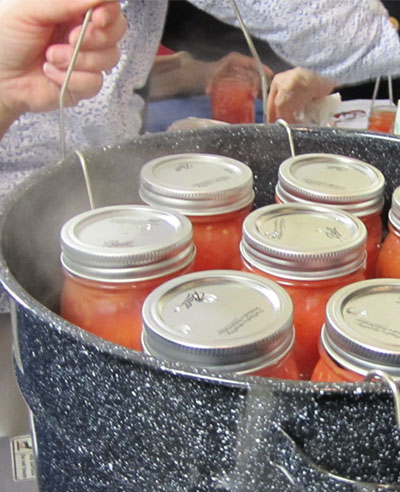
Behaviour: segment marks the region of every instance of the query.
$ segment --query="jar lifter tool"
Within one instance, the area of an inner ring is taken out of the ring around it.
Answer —
[[[268,91],[269,87],[267,78],[263,68],[263,65],[253,42],[244,22],[239,9],[235,0],[231,0],[238,22],[246,40],[251,53],[256,63],[259,75],[260,75],[262,92],[263,106],[263,119],[264,123],[268,123],[267,108],[267,103]]]

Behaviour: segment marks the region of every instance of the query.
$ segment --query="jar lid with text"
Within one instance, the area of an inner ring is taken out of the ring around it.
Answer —
[[[254,201],[253,174],[249,166],[237,160],[220,155],[193,153],[181,154],[169,155],[154,159],[146,163],[141,170],[139,194],[142,200],[149,205],[166,207],[183,214],[197,216],[221,214],[243,209]]]
[[[367,231],[365,225],[356,217],[339,209],[327,206],[308,204],[291,203],[293,204],[273,204],[256,209],[247,216],[243,224],[243,231],[240,249],[243,260],[251,266],[271,275],[285,278],[303,280],[321,280],[343,276],[364,268],[366,259],[366,245]]]
[[[385,182],[384,176],[380,170],[373,166],[360,160],[340,155],[332,154],[316,153],[298,155],[285,160],[279,167],[276,189],[276,195],[279,201],[284,203],[293,202],[309,202],[334,205],[358,216],[362,216],[374,213],[382,210],[384,199],[383,195]]]
[[[64,224],[61,230],[61,263],[68,272],[87,279],[114,282],[127,282],[154,278],[178,271],[191,263],[195,255],[192,226],[191,222],[183,215],[142,205],[123,205],[99,208],[85,212],[73,217]]]
[[[142,344],[145,352],[158,358],[171,361],[188,363],[199,368],[207,368],[214,371],[243,373],[252,372],[262,367],[271,366],[280,361],[292,347],[294,342],[293,313],[292,301],[284,289],[270,280],[253,274],[230,270],[210,270],[185,275],[166,282],[151,293],[143,303],[143,321]]]
[[[400,328],[398,322],[400,318],[400,279],[371,279],[354,283],[342,288],[332,295],[326,306],[326,321],[321,333],[321,343],[333,360],[345,368],[362,375],[373,369],[383,370],[393,377],[400,378]]]

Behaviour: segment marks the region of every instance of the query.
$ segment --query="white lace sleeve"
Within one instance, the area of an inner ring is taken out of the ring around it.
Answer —
[[[311,69],[340,83],[351,83],[389,74],[396,75],[400,74],[400,42],[399,37],[389,20],[387,11],[379,0],[236,0],[246,25],[253,35],[267,41],[271,47],[278,55],[291,64]],[[190,0],[193,4],[227,23],[237,25],[235,18],[231,0]]]

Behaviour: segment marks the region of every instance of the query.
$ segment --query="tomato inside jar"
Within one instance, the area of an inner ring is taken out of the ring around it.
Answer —
[[[192,270],[195,252],[191,222],[185,217],[168,211],[164,211],[145,206],[115,206],[96,209],[73,217],[61,229],[61,260],[65,278],[61,295],[61,316],[85,330],[114,343],[136,350],[141,350],[141,311],[144,300],[154,289],[163,282]]]
[[[376,265],[382,238],[382,224],[381,213],[384,201],[383,195],[385,182],[383,174],[376,167],[357,159],[339,155],[319,153],[320,154],[303,154],[287,159],[280,165],[275,198],[277,203],[317,203],[341,209],[358,217],[365,225],[367,229],[367,260],[365,274],[368,279],[375,276]]]
[[[397,326],[397,321],[400,315],[400,309],[398,301],[400,293],[400,279],[370,279],[352,284],[341,289],[332,296],[327,305],[324,325],[322,329],[319,348],[320,358],[313,372],[311,380],[321,382],[355,382],[362,381],[370,370],[379,370],[396,380],[400,380],[400,331]]]
[[[213,81],[211,89],[211,102],[212,118],[219,121],[223,121],[232,124],[255,123],[255,103],[256,91],[253,79],[247,76],[243,73],[232,73],[219,77]]]
[[[388,233],[384,240],[379,252],[376,271],[377,277],[391,278],[400,278],[400,187],[397,187],[392,194],[392,201],[391,208],[388,215]]]
[[[239,249],[243,220],[251,211],[254,198],[253,175],[250,167],[240,161],[219,155],[190,153],[164,156],[150,161],[144,165],[141,171],[139,193],[142,200],[149,205],[171,209],[189,218],[192,224],[196,251],[195,270],[220,269],[229,269],[235,259],[240,257]]]
[[[286,291],[270,280],[248,273],[230,270],[210,270],[188,274],[165,283],[153,291],[143,303],[143,327],[142,342],[144,351],[160,359],[184,363],[196,368],[202,368],[219,373],[232,373],[284,379],[300,379],[293,351],[294,336],[292,302]]]
[[[283,287],[290,295],[294,308],[294,324],[296,333],[295,354],[302,379],[309,379],[319,357],[318,350],[318,343],[325,316],[325,308],[329,298],[335,291],[348,284],[365,279],[366,237],[366,228],[359,219],[343,211],[317,205],[292,203],[294,204],[279,204],[262,207],[250,213],[244,222],[241,246],[242,269],[271,279]]]

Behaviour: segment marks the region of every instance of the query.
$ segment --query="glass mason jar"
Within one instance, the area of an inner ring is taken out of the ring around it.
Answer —
[[[301,203],[316,203],[330,205],[356,215],[367,227],[367,254],[366,277],[371,278],[375,276],[376,264],[382,239],[382,223],[381,214],[384,202],[383,196],[385,181],[383,174],[376,167],[356,159],[339,155],[331,154],[316,153],[299,155],[285,160],[279,168],[276,190],[276,201],[282,203],[296,202]]]
[[[135,350],[141,350],[141,312],[143,301],[152,290],[166,280],[191,271],[195,255],[195,249],[192,239],[192,226],[187,218],[166,210],[160,210],[141,205],[101,207],[78,215],[65,223],[61,231],[61,260],[65,278],[61,296],[61,316],[80,327],[100,337]]]
[[[294,332],[292,302],[287,292],[274,282],[248,273],[229,270],[212,270],[188,274],[165,283],[153,291],[143,303],[143,326],[142,341],[144,352],[161,359],[189,364],[197,368],[206,368],[214,372],[223,373],[230,372],[286,379],[298,379],[299,375],[293,355]]]
[[[255,123],[255,100],[257,95],[258,87],[252,70],[248,72],[237,67],[230,67],[215,78],[211,85],[211,115],[213,119],[233,124]]]
[[[139,195],[147,205],[165,207],[185,215],[192,221],[194,240],[196,248],[195,270],[201,270],[231,268],[231,261],[239,256],[239,246],[243,221],[252,208],[254,197],[252,170],[246,164],[230,158],[218,155],[189,153],[164,156],[146,163],[141,170]]]
[[[397,322],[400,317],[400,279],[370,279],[347,286],[336,292],[328,302],[326,310],[326,320],[321,332],[320,347],[320,359],[315,368],[312,375],[312,381],[339,382],[355,382],[363,380],[368,371],[375,369],[383,370],[394,379],[400,380],[400,329]]]
[[[318,205],[292,203],[294,204],[278,204],[262,207],[250,213],[243,223],[243,237],[240,245],[242,261],[241,269],[270,278],[286,289],[292,299],[294,307],[294,324],[296,332],[295,353],[301,377],[308,380],[319,357],[318,344],[321,328],[324,321],[326,303],[333,293],[345,285],[365,279],[366,239],[366,227],[358,218],[341,210]]]
[[[388,214],[388,233],[384,240],[380,250],[377,263],[376,274],[377,277],[392,278],[400,278],[400,186],[393,191],[392,198],[391,207]]]

